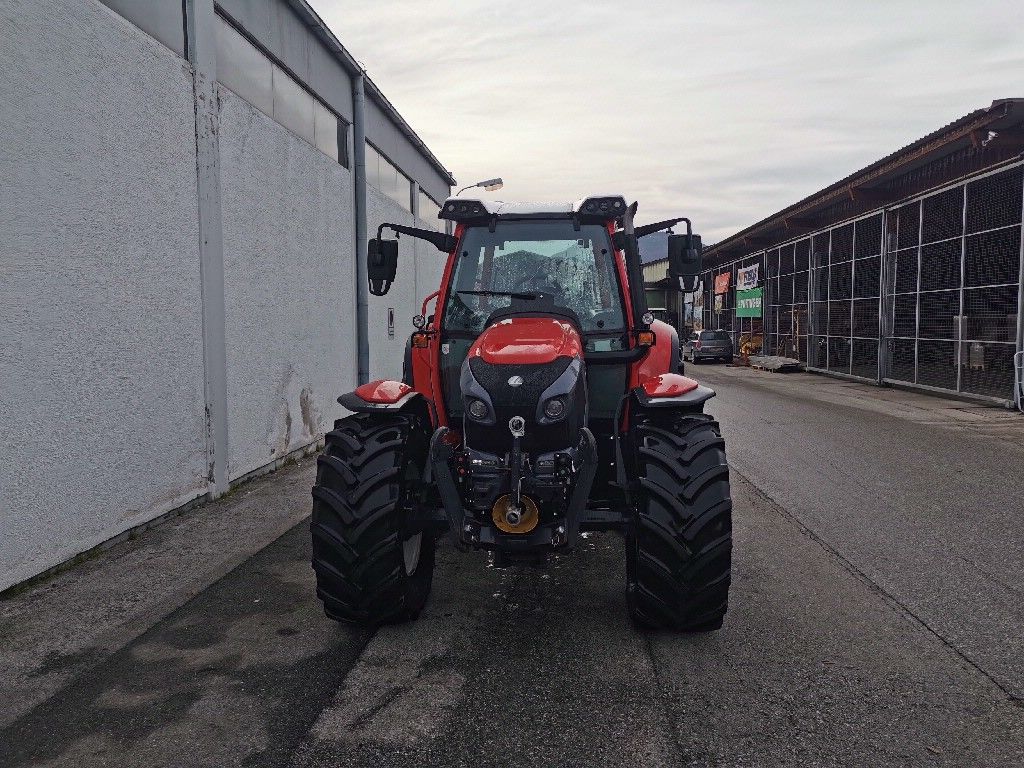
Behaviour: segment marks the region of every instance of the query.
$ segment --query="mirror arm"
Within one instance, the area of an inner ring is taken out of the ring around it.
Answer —
[[[378,227],[377,239],[382,239],[383,229],[388,228],[396,233],[403,234],[430,242],[440,251],[447,253],[451,252],[457,246],[457,240],[452,236],[441,232],[391,223],[383,223]]]
[[[637,238],[645,236],[661,230],[669,228],[681,222],[686,222],[686,235],[692,235],[692,227],[690,219],[685,217],[681,217],[641,226],[635,228]]]
[[[692,235],[692,225],[690,219],[684,217],[680,217],[651,224],[635,227],[634,232],[637,239],[673,226],[679,223],[686,222],[686,235]],[[618,230],[614,236],[614,243],[615,247],[621,250],[624,243],[624,230]]]

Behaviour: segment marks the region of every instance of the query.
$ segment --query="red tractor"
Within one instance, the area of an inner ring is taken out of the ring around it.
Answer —
[[[669,278],[683,290],[693,290],[701,266],[700,241],[684,218],[634,228],[635,207],[619,196],[602,196],[564,205],[507,204],[451,198],[441,207],[440,218],[454,222],[454,235],[384,223],[367,249],[369,292],[384,296],[397,272],[398,242],[382,238],[383,229],[429,241],[448,256],[440,289],[425,300],[407,348],[403,381],[371,381],[338,399],[353,415],[338,420],[319,459],[311,524],[317,591],[329,618],[372,626],[417,618],[432,588],[436,540],[449,530],[459,548],[491,551],[497,566],[536,561],[573,549],[583,532],[616,530],[625,535],[628,610],[640,626],[691,631],[718,630],[726,610],[730,582],[731,508],[728,465],[718,423],[702,409],[715,392],[682,375],[677,332],[647,312],[638,245],[639,238],[685,221],[687,234],[668,235]]]

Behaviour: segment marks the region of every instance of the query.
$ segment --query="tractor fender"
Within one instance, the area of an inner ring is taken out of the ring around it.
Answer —
[[[644,356],[635,367],[635,382],[641,383],[649,377],[664,373],[675,373],[679,371],[680,355],[680,347],[678,333],[674,327],[660,320],[656,320],[650,324],[650,330],[654,332],[656,340],[655,344],[647,350]]]
[[[419,407],[428,413],[432,410],[423,395],[406,383],[392,380],[382,380],[378,379],[364,384],[349,392],[338,397],[337,402],[347,409],[354,412],[398,412]]]
[[[641,408],[667,408],[680,407],[689,409],[701,405],[717,394],[714,390],[700,384],[696,381],[680,374],[670,372],[648,377],[632,390],[633,396]]]

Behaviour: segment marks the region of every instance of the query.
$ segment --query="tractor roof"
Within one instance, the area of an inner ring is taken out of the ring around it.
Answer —
[[[572,202],[557,203],[551,202],[507,202],[487,200],[477,200],[455,197],[448,198],[442,206],[438,218],[458,221],[498,218],[514,219],[537,218],[571,218],[577,216],[595,217],[605,220],[622,217],[626,210],[625,198],[620,195],[593,196]]]

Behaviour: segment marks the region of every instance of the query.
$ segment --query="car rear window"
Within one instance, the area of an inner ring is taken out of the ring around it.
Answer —
[[[724,331],[701,331],[700,337],[702,341],[722,341],[729,340],[729,334]]]

